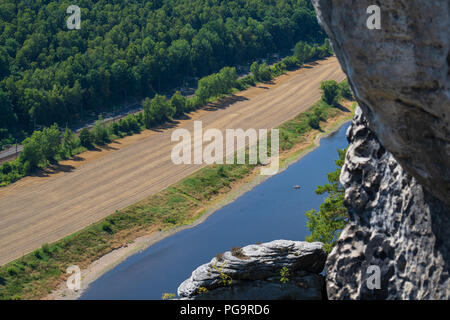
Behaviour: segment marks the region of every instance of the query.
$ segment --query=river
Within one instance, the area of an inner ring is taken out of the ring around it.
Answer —
[[[317,186],[327,183],[327,173],[336,169],[337,149],[343,149],[348,145],[345,135],[349,122],[330,136],[322,139],[320,147],[306,155],[283,171],[260,184],[231,203],[218,210],[204,222],[193,228],[184,230],[169,237],[130,257],[92,283],[79,299],[160,299],[163,293],[176,293],[179,284],[190,276],[193,270],[202,264],[209,262],[216,254],[229,250],[234,246],[244,246],[258,242],[268,242],[276,239],[303,240],[309,233],[306,227],[305,212],[311,209],[318,209],[326,195],[318,196],[314,191]],[[293,185],[299,185],[301,189],[295,190]]]

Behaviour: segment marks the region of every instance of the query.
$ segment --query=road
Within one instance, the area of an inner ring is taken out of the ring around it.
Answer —
[[[22,145],[18,145],[17,148],[17,152],[16,150],[16,146],[11,147],[8,149],[0,152],[0,164],[3,162],[8,161],[16,157],[16,154],[20,154],[23,148]]]
[[[150,134],[140,140],[81,165],[72,170],[46,178],[30,178],[32,182],[25,181],[0,189],[0,266],[38,248],[44,243],[50,243],[81,229],[97,221],[114,212],[137,202],[167,187],[200,169],[204,165],[174,165],[170,158],[171,151],[175,143],[171,143],[171,134],[175,127]],[[237,94],[233,99],[234,103],[205,109],[191,114],[191,119],[182,121],[178,126],[193,131],[193,120],[203,120],[203,128],[231,129],[272,128],[306,110],[320,98],[320,81],[331,79],[340,81],[346,78],[336,58],[332,57],[317,64],[282,76],[272,84],[263,84]]]

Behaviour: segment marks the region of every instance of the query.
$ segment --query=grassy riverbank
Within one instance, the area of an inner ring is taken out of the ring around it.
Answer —
[[[144,200],[125,209],[116,212],[104,219],[76,233],[49,245],[44,245],[39,249],[0,268],[0,299],[27,299],[40,298],[46,295],[65,279],[65,270],[70,265],[77,265],[82,269],[104,255],[141,236],[186,225],[200,218],[210,207],[212,203],[216,203],[226,196],[244,180],[258,172],[258,165],[213,165],[204,168],[162,191]],[[344,105],[348,106],[348,110],[332,107],[320,100],[307,112],[301,114],[280,126],[280,144],[282,165],[312,148],[317,136],[324,133],[322,129],[329,129],[345,119],[350,119],[354,107],[347,101]]]

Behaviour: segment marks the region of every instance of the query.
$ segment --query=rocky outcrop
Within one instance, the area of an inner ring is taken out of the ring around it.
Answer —
[[[385,0],[381,1],[365,0],[313,0],[319,20],[329,36],[336,54],[347,76],[359,103],[369,121],[370,127],[375,133],[384,148],[391,152],[404,169],[413,176],[437,198],[450,205],[450,38],[450,2],[446,0]],[[366,24],[368,17],[367,8],[375,4],[381,8],[381,30],[370,30]]]
[[[413,178],[379,142],[376,136],[369,127],[361,109],[358,109],[354,121],[347,134],[350,144],[346,157],[346,161],[341,173],[341,182],[345,189],[345,204],[349,208],[350,222],[342,233],[338,243],[327,259],[326,268],[328,297],[332,299],[450,299],[449,263],[450,259],[450,242],[447,237],[450,226],[450,213],[446,204],[435,197]],[[380,268],[381,283],[379,289],[369,289],[367,283],[373,272],[367,269],[372,265]]]
[[[178,295],[182,299],[202,300],[200,299],[253,300],[278,299],[299,299],[318,300],[323,298],[324,284],[323,277],[319,274],[323,269],[326,257],[321,243],[313,243],[279,240],[267,243],[251,245],[241,248],[235,248],[213,258],[210,262],[199,267],[192,273],[191,277],[182,283],[178,289]],[[281,271],[284,267],[289,272],[283,276]]]

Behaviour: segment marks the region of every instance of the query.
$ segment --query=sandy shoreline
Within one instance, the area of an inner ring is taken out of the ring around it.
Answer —
[[[245,178],[235,187],[229,192],[211,202],[202,212],[199,218],[190,224],[173,228],[137,238],[132,242],[124,245],[119,248],[112,251],[93,262],[87,268],[82,270],[82,274],[81,289],[76,292],[67,288],[66,282],[59,283],[58,288],[44,298],[47,300],[73,300],[78,299],[89,286],[93,282],[104,274],[118,265],[131,256],[144,250],[162,240],[183,230],[193,228],[202,223],[219,209],[232,202],[239,197],[271,177],[258,175],[260,169],[256,168],[255,172]],[[316,132],[312,134],[313,140],[306,143],[300,143],[298,147],[285,153],[280,156],[280,173],[285,170],[292,164],[298,161],[306,155],[320,146],[320,140],[339,130],[339,128],[350,120],[349,115],[341,115],[326,123],[326,130],[323,132]]]

